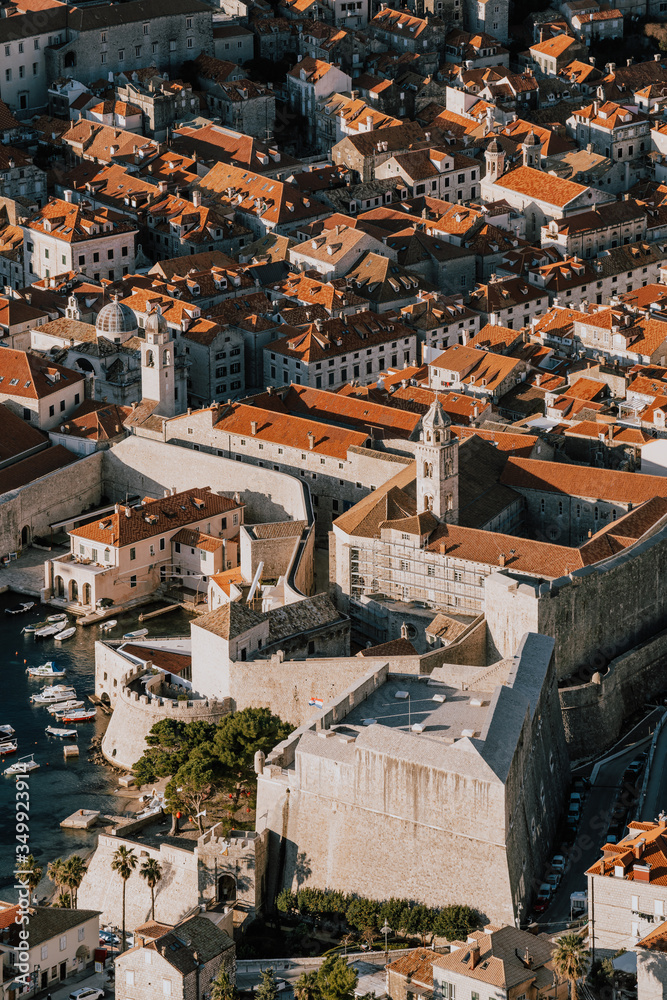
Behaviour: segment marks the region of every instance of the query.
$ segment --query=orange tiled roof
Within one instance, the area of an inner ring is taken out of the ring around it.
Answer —
[[[5,394],[12,397],[40,399],[62,390],[64,386],[73,386],[83,382],[84,377],[82,373],[64,367],[32,354],[4,347],[0,352],[0,395]]]
[[[496,187],[504,188],[537,200],[563,208],[587,190],[585,186],[576,183],[526,166],[521,166],[500,177],[495,183]]]
[[[667,496],[667,480],[658,476],[642,475],[605,469],[517,458],[509,458],[501,477],[501,483],[515,489],[529,489],[541,492],[560,493],[578,497],[596,499],[612,502],[640,504],[655,497]]]

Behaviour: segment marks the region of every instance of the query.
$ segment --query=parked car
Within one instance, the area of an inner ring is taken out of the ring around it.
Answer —
[[[553,871],[564,873],[566,865],[566,860],[563,855],[557,854],[552,857],[550,866]]]
[[[100,988],[95,988],[89,987],[87,988],[82,988],[69,994],[69,1000],[101,1000],[105,995],[105,991]]]
[[[544,877],[544,882],[552,887],[555,892],[558,888],[560,884],[562,876],[560,872],[548,872]]]
[[[539,895],[533,907],[534,914],[539,914],[544,913],[547,909],[551,901],[551,896],[543,896]]]

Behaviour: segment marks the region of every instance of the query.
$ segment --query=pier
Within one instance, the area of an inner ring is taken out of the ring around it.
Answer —
[[[173,604],[160,608],[154,611],[143,614],[139,614],[139,621],[141,622],[181,608],[182,604]]]

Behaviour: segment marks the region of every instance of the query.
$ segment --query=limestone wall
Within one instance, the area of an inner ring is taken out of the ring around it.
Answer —
[[[23,487],[0,495],[0,556],[19,550],[21,546],[21,533],[24,526],[28,526],[30,538],[40,535],[50,536],[49,524],[79,513],[88,506],[99,503],[102,492],[102,452],[95,452],[72,465],[37,479]]]
[[[294,477],[270,470],[244,464],[212,454],[188,451],[186,455],[181,447],[132,435],[103,453],[103,473],[105,492],[112,500],[123,500],[126,493],[146,495],[162,496],[165,488],[174,488],[179,491],[188,489],[195,485],[210,485],[213,491],[231,495],[237,491],[241,493],[246,504],[244,520],[249,523],[294,519],[309,520],[309,504],[305,487]]]
[[[155,723],[167,717],[186,722],[198,720],[217,722],[230,710],[230,702],[223,700],[219,701],[214,698],[190,701],[172,701],[140,694],[128,686],[147,671],[144,665],[125,674],[119,683],[115,707],[103,739],[101,749],[106,758],[118,766],[130,769],[142,755],[146,747],[145,737]]]
[[[663,693],[667,687],[667,630],[663,630],[653,638],[613,660],[605,674],[595,673],[591,682],[559,689],[559,694],[565,732],[570,754],[573,759],[591,756],[613,743],[620,734],[624,719],[643,708],[646,702]]]

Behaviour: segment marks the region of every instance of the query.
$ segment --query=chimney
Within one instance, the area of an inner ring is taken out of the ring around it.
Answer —
[[[256,420],[252,420],[254,421],[251,421],[251,435],[256,436],[258,428],[258,423]]]
[[[308,439],[309,449],[312,450],[314,449],[315,441],[315,436],[313,432],[308,432]]]
[[[125,507],[124,513],[126,518],[131,518],[131,511],[130,507]]]
[[[501,553],[498,558],[499,564],[500,567],[504,567],[506,562],[506,555],[503,553]]]
[[[526,947],[524,958],[524,962],[527,968],[530,969],[532,968],[533,958],[529,951]]]
[[[480,947],[476,945],[470,948],[468,968],[471,970],[475,969],[480,959]]]
[[[71,189],[66,189],[64,192],[64,200],[69,203],[72,203],[73,199],[73,193]]]
[[[201,192],[198,190],[194,190],[192,193],[192,204],[197,208],[201,206]]]
[[[636,860],[640,860],[643,854],[645,843],[645,838],[640,838],[633,846],[633,855]]]
[[[115,514],[119,514],[120,510],[120,506],[117,502],[117,504],[115,504],[114,512]]]

